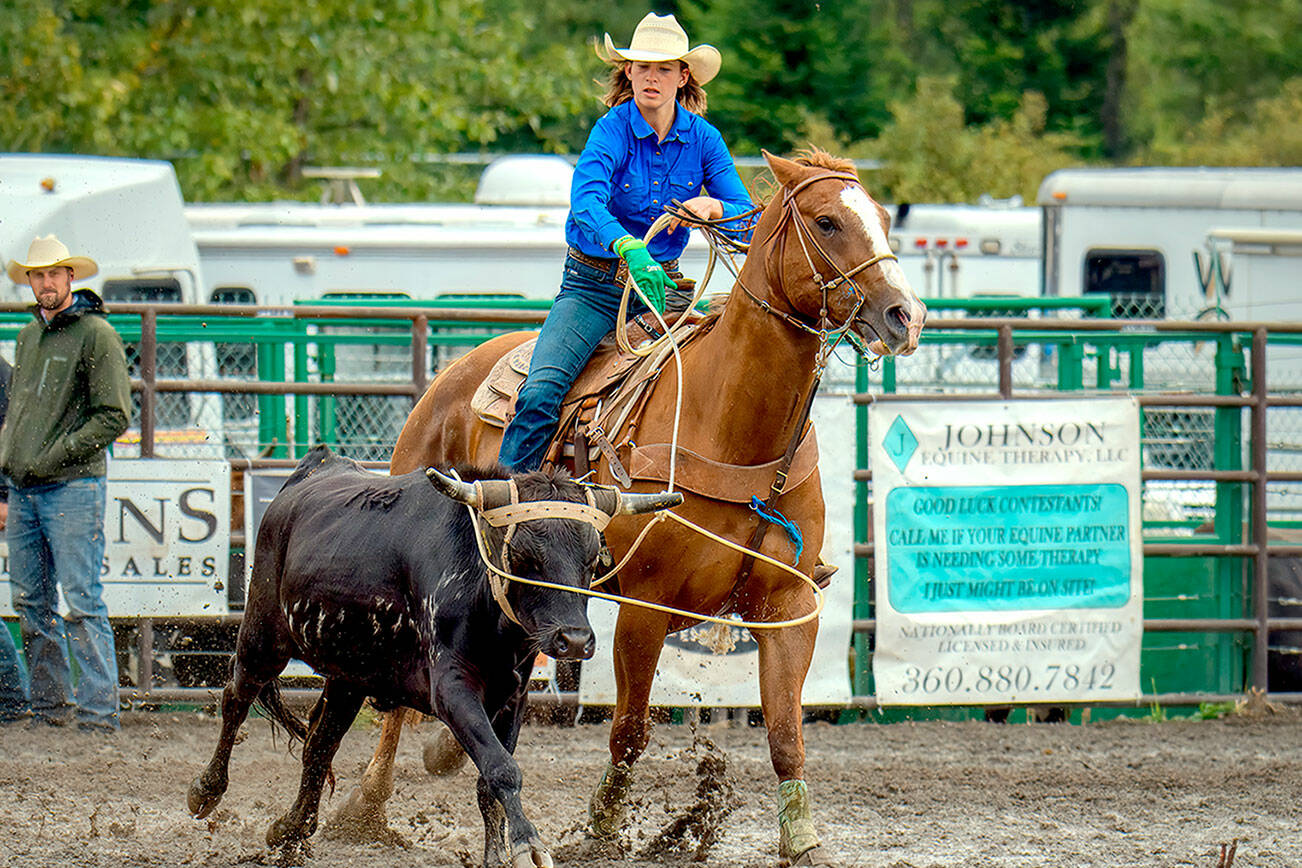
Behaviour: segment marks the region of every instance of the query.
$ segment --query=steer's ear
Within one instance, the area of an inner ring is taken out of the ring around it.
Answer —
[[[474,485],[447,475],[432,467],[427,467],[426,472],[427,477],[435,488],[450,498],[459,502],[476,508],[480,506],[478,493]]]
[[[663,492],[643,494],[622,493],[618,493],[619,501],[619,514],[629,515],[646,513],[678,506],[683,502],[683,495],[679,492]]]

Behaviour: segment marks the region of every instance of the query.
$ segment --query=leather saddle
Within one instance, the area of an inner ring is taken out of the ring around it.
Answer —
[[[668,345],[646,357],[621,353],[612,337],[604,339],[562,403],[557,431],[547,453],[548,461],[570,465],[577,477],[583,475],[604,455],[613,476],[626,488],[634,480],[667,481],[671,443],[636,444],[635,436],[647,398],[673,351]],[[755,465],[741,466],[721,463],[679,445],[675,463],[675,481],[679,487],[713,499],[748,504],[753,496],[768,494],[782,459]],[[472,396],[471,409],[486,423],[503,429],[513,416],[517,394],[527,375],[536,341],[530,339],[498,360]],[[809,424],[795,453],[781,492],[785,494],[809,480],[818,465],[818,448],[813,426]],[[680,352],[708,331],[716,319],[708,317],[683,324],[677,334]],[[629,341],[636,346],[650,336],[632,321],[629,325]],[[619,435],[618,444],[607,439]]]
[[[600,435],[618,430],[658,377],[673,350],[667,345],[649,357],[626,354],[619,350],[612,334],[602,340],[584,369],[576,379],[561,406],[557,431],[546,458],[556,463],[563,457],[575,457],[574,442],[582,442],[575,473],[601,454]],[[513,417],[519,391],[528,373],[537,338],[519,345],[496,362],[471,398],[471,408],[482,421],[503,429]],[[680,351],[697,337],[708,331],[714,320],[695,317],[678,327],[677,340]],[[638,320],[628,323],[629,342],[637,346],[651,337]],[[667,320],[671,327],[676,325],[676,319],[670,315]]]

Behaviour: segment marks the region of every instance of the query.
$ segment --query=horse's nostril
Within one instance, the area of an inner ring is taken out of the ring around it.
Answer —
[[[889,329],[893,332],[899,333],[906,332],[910,321],[907,313],[902,305],[895,305],[887,310],[885,318]]]

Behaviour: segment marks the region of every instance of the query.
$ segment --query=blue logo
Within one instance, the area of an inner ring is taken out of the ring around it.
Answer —
[[[886,452],[902,473],[919,445],[916,437],[901,416],[897,415],[887,432],[883,445]]]

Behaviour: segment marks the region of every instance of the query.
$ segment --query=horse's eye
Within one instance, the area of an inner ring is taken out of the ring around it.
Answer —
[[[825,233],[830,235],[838,229],[836,223],[831,217],[821,216],[815,219],[816,225]]]

